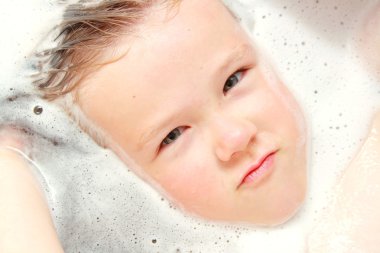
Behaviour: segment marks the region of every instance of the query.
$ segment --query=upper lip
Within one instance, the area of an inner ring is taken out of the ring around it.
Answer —
[[[260,158],[254,162],[254,164],[250,166],[246,173],[243,176],[238,187],[240,187],[243,183],[246,177],[254,171],[258,169],[263,163],[268,156],[275,153],[275,151],[272,151],[264,153],[264,155],[259,156]]]

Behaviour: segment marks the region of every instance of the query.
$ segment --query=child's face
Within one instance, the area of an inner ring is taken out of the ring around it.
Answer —
[[[113,138],[136,163],[174,199],[187,210],[206,218],[228,221],[243,221],[257,224],[272,225],[285,221],[296,211],[304,199],[306,188],[305,134],[302,115],[296,102],[280,81],[266,71],[251,44],[251,40],[219,0],[185,0],[168,16],[165,10],[155,9],[135,37],[126,38],[116,50],[120,51],[128,49],[126,56],[119,61],[106,65],[83,84],[79,92],[80,104],[85,114]],[[248,174],[262,162],[258,173]]]

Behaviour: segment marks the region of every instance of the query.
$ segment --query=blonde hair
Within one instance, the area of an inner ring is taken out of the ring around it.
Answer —
[[[68,6],[64,13],[62,23],[55,28],[58,32],[58,36],[54,39],[59,42],[55,47],[48,49],[36,54],[37,58],[38,73],[35,78],[34,82],[42,93],[43,97],[49,100],[53,100],[70,92],[90,74],[100,67],[108,63],[99,61],[104,50],[115,44],[122,35],[131,35],[134,31],[137,25],[143,23],[148,11],[154,6],[158,4],[170,4],[166,7],[173,6],[181,0],[114,0],[90,1],[86,0]]]
[[[148,12],[153,6],[162,5],[169,10],[182,0],[82,0],[75,4],[69,5],[65,10],[62,22],[54,30],[58,35],[54,38],[57,44],[52,48],[36,53],[35,64],[38,73],[33,76],[35,84],[41,93],[42,97],[48,100],[53,101],[63,107],[72,119],[101,146],[109,146],[110,138],[98,127],[86,117],[77,103],[77,98],[73,91],[89,75],[106,64],[120,59],[123,55],[105,61],[102,57],[108,48],[117,43],[120,38],[124,36],[132,35],[138,25],[143,23],[145,18],[149,17]]]

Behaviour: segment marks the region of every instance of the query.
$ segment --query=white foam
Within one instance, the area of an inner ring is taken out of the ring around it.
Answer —
[[[0,83],[0,123],[13,122],[28,127],[33,132],[34,148],[31,153],[36,160],[41,181],[46,191],[60,238],[67,252],[174,252],[179,249],[183,252],[282,252],[304,252],[306,236],[316,217],[324,208],[331,196],[330,192],[340,174],[359,147],[366,135],[371,116],[375,110],[380,108],[380,89],[375,78],[367,72],[352,45],[354,32],[362,14],[369,7],[359,0],[347,1],[306,1],[254,0],[241,0],[241,4],[230,2],[243,17],[250,16],[246,23],[247,29],[251,29],[254,38],[267,52],[275,63],[280,74],[303,106],[311,126],[311,136],[313,140],[311,166],[309,170],[310,186],[306,205],[295,218],[283,225],[275,228],[252,228],[212,224],[188,217],[176,210],[152,189],[124,167],[113,154],[96,146],[94,142],[80,131],[61,109],[42,100],[32,91],[30,83],[23,75],[28,72],[28,65],[24,58],[31,54],[37,43],[57,21],[63,6],[47,0],[14,1],[0,1],[3,37],[0,45],[2,57]],[[36,105],[42,106],[43,114],[37,115],[32,111]]]

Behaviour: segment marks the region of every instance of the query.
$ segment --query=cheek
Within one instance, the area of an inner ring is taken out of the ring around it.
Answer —
[[[266,122],[277,128],[282,128],[287,129],[288,134],[293,136],[305,131],[304,117],[303,113],[298,103],[292,94],[282,82],[274,73],[262,70],[258,72],[257,78],[258,82],[262,84],[259,94],[255,97],[260,103],[260,107]]]
[[[266,99],[268,107],[267,108],[270,112],[266,115],[269,121],[273,123],[272,127],[281,133],[285,139],[295,142],[304,138],[306,134],[306,129],[304,117],[303,113],[300,107],[295,99],[292,95],[286,88],[283,84],[279,83],[275,90],[268,89]]]
[[[215,176],[212,172],[215,166],[210,163],[210,159],[206,159],[191,157],[193,158],[177,160],[169,164],[158,166],[162,168],[159,173],[155,174],[154,178],[164,189],[171,197],[186,207],[190,205],[198,205],[200,200],[207,192],[211,193],[214,189]]]
[[[251,113],[254,117],[254,122],[263,130],[269,131],[273,133],[280,133],[284,134],[290,130],[294,128],[295,122],[295,118],[293,114],[290,109],[289,105],[285,99],[269,89],[263,89],[257,92],[255,98],[251,100],[255,101],[250,107],[252,111]]]

